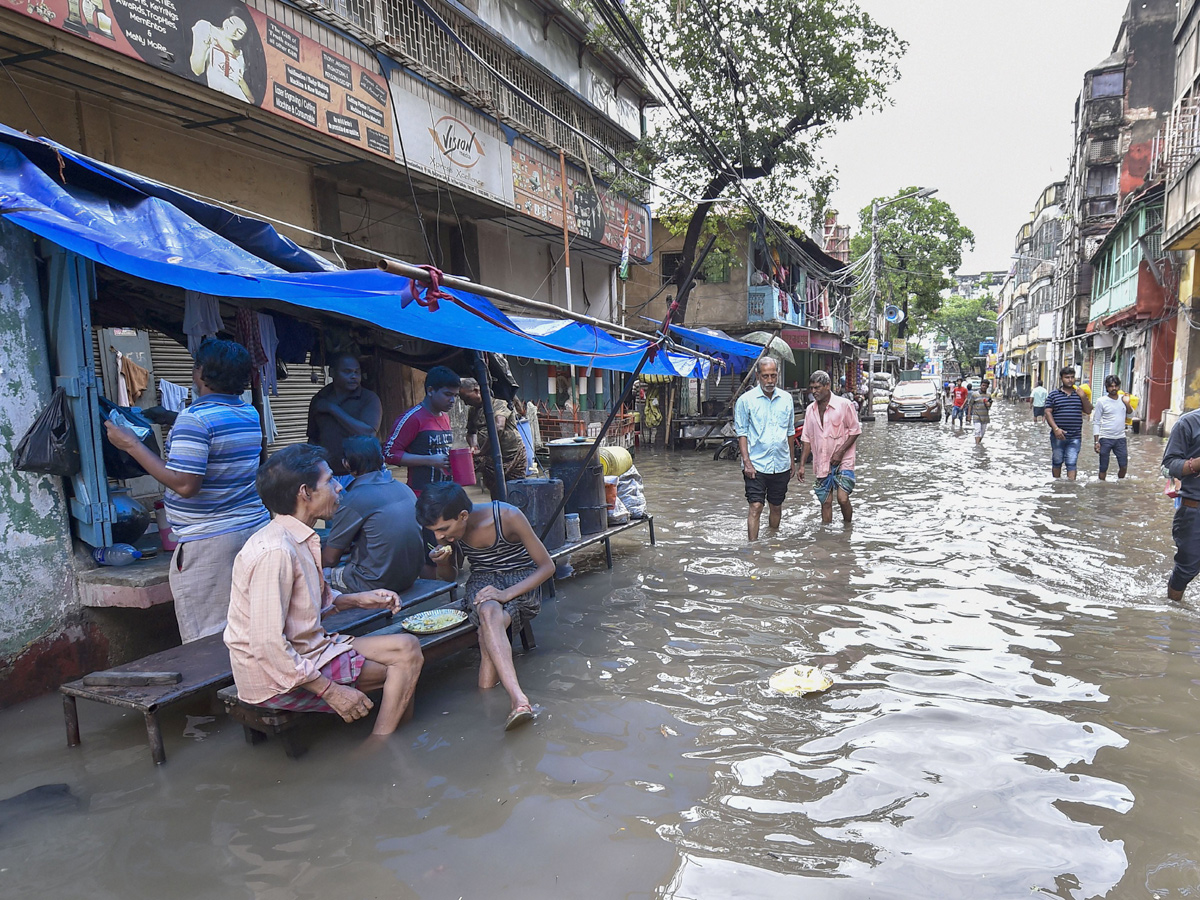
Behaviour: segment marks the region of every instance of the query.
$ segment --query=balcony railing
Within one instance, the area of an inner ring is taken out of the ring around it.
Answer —
[[[750,286],[748,296],[747,323],[777,323],[803,327],[807,324],[805,313],[804,304],[794,302],[793,295],[783,292],[780,288],[770,285]]]
[[[1177,105],[1152,142],[1150,167],[1148,174],[1148,181],[1162,179],[1169,184],[1178,178],[1185,171],[1189,164],[1200,152],[1200,100],[1190,99]]]
[[[299,0],[299,5],[340,25],[347,25],[401,63],[475,107],[551,149],[562,148],[567,156],[582,164],[584,151],[592,168],[610,178],[616,175],[612,161],[593,147],[587,147],[571,129],[526,100],[509,83],[566,122],[615,153],[632,148],[633,140],[567,89],[462,12],[438,0],[429,2],[449,27],[490,69],[460,46],[413,0]],[[491,69],[504,75],[503,81]]]

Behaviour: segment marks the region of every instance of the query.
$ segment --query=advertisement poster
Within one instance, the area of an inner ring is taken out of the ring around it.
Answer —
[[[392,155],[392,118],[384,76],[367,70],[236,0],[44,0],[38,4],[22,3],[14,10],[67,32],[297,122],[390,159]]]
[[[618,251],[622,250],[625,216],[629,219],[630,253],[634,258],[645,259],[649,254],[649,216],[646,208],[602,187],[596,192],[585,174],[568,166],[566,193],[566,202],[569,230]],[[562,227],[563,186],[558,160],[519,139],[512,150],[512,166],[515,206],[520,212],[558,227]]]
[[[453,112],[405,89],[402,84],[392,84],[398,117],[404,124],[402,157],[399,134],[395,142],[396,161],[402,163],[406,159],[409,166],[449,184],[512,208],[515,204],[511,174],[511,149],[494,126],[465,107],[456,106]]]

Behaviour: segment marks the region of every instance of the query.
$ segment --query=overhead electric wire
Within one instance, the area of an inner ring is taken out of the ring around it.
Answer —
[[[432,20],[434,24],[445,33],[476,62],[512,91],[522,100],[549,117],[604,155],[626,174],[646,184],[677,196],[691,203],[706,202],[709,198],[695,199],[672,186],[660,183],[627,166],[618,156],[594,137],[579,129],[528,93],[480,55],[424,0],[413,0]]]
[[[794,251],[810,274],[827,273],[825,268],[789,236],[765,212],[716,141],[708,133],[706,127],[687,98],[671,79],[670,75],[646,42],[621,6],[611,0],[597,0],[596,7],[616,36],[625,40],[627,48],[632,50],[635,56],[645,58],[663,79],[659,87],[667,96],[679,101],[686,113],[681,113],[677,106],[674,110],[681,122],[690,123],[703,153],[707,156],[715,174],[729,174],[733,178],[731,185],[741,194],[749,206],[766,221],[777,237]],[[649,74],[658,83],[658,78],[653,71]]]

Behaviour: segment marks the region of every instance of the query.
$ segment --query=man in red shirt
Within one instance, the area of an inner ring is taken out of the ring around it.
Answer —
[[[459,394],[460,378],[454,371],[444,366],[436,366],[427,372],[425,382],[426,399],[396,419],[384,448],[387,463],[407,467],[407,484],[418,495],[430,484],[450,481],[449,454],[453,441],[452,427],[448,414]]]
[[[963,379],[959,377],[952,392],[952,397],[953,409],[951,421],[952,427],[955,421],[965,424],[965,417],[966,405],[969,394],[969,390],[964,386]]]

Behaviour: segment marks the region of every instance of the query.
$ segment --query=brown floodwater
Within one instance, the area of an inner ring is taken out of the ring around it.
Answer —
[[[76,800],[0,807],[0,896],[121,900],[193,898],[673,898],[1173,898],[1200,897],[1200,626],[1194,611],[1165,603],[1172,506],[1161,494],[1161,438],[1130,435],[1130,479],[1100,483],[1087,437],[1078,483],[1051,482],[1046,438],[1023,407],[1000,405],[984,447],[939,425],[873,423],[860,443],[855,525],[822,527],[810,492],[793,488],[780,531],[748,547],[738,465],[691,452],[639,456],[660,543],[618,538],[611,573],[599,551],[575,556],[576,571],[535,622],[539,647],[516,662],[522,684],[543,711],[534,725],[505,735],[505,695],[474,688],[474,651],[432,666],[422,675],[416,715],[383,753],[361,761],[351,756],[368,727],[322,720],[306,730],[308,756],[290,762],[275,741],[251,748],[228,718],[203,721],[184,709],[164,715],[168,762],[152,766],[140,716],[80,701],[83,746],[65,748],[60,703],[49,696],[0,713],[5,798],[42,784],[66,783]],[[773,695],[766,680],[778,667],[797,662],[821,664],[837,679],[828,693],[799,699]]]

